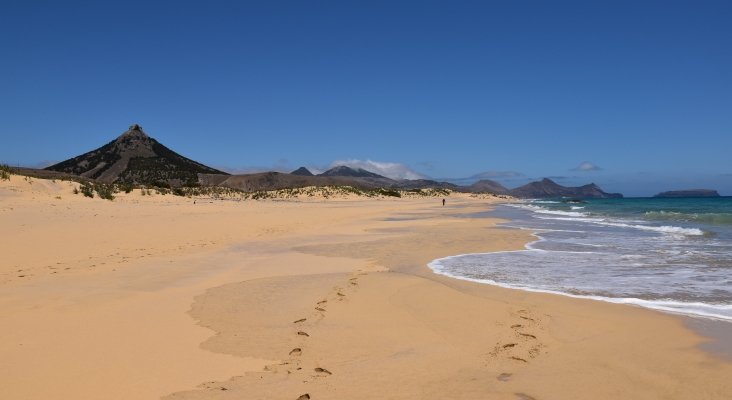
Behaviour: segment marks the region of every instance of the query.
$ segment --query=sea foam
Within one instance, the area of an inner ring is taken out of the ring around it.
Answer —
[[[583,204],[584,209],[573,209],[571,205],[559,203],[516,203],[499,206],[492,214],[508,221],[502,226],[530,230],[538,239],[526,245],[524,250],[458,255],[435,260],[428,265],[436,273],[454,278],[511,288],[623,304],[629,304],[662,311],[732,322],[732,246],[732,235],[720,231],[709,235],[706,226],[660,224],[644,218],[643,213],[628,214],[629,205],[647,207],[642,201],[632,200],[627,203],[617,202],[620,212],[612,213],[613,204],[601,203],[601,213],[592,201]]]

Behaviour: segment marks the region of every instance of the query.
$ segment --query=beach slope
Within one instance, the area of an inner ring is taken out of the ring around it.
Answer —
[[[470,215],[487,209],[496,199],[451,195],[443,208],[439,198],[383,199],[297,199],[289,201],[234,201],[154,195],[120,194],[113,202],[71,194],[75,183],[13,178],[0,183],[0,252],[0,358],[0,383],[7,398],[40,399],[308,399],[437,398],[476,399],[726,399],[732,392],[730,363],[698,348],[706,339],[686,328],[681,318],[635,307],[504,289],[435,275],[426,266],[432,259],[462,253],[520,249],[532,238],[530,232],[495,227],[497,220]]]

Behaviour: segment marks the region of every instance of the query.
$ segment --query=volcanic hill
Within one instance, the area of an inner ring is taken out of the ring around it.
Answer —
[[[305,167],[301,167],[296,170],[289,173],[292,175],[307,176],[314,176],[314,174],[309,170]]]
[[[176,153],[146,134],[139,125],[135,124],[114,140],[99,148],[51,166],[45,170],[55,171],[78,175],[106,183],[119,183],[161,185],[171,185],[175,186],[198,183],[199,179],[198,174],[210,174],[229,175],[223,172],[199,163]]]

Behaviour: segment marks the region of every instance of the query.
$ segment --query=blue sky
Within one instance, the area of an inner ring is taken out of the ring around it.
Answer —
[[[491,177],[512,187],[546,175],[564,184],[599,183],[604,189],[645,196],[663,190],[710,186],[732,196],[732,1],[575,1],[455,1],[383,2],[373,1],[61,2],[3,1],[0,17],[0,162],[35,166],[72,157],[112,140],[134,122],[141,124],[147,133],[181,154],[213,166],[239,171],[271,169],[292,170],[302,165],[323,169],[338,161],[384,168],[396,175],[411,173],[437,178]]]

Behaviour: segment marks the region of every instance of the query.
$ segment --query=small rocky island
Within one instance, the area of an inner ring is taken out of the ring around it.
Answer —
[[[670,198],[693,197],[720,197],[719,193],[715,190],[707,189],[687,189],[689,190],[684,190],[668,191],[657,194],[653,197],[660,198]]]

